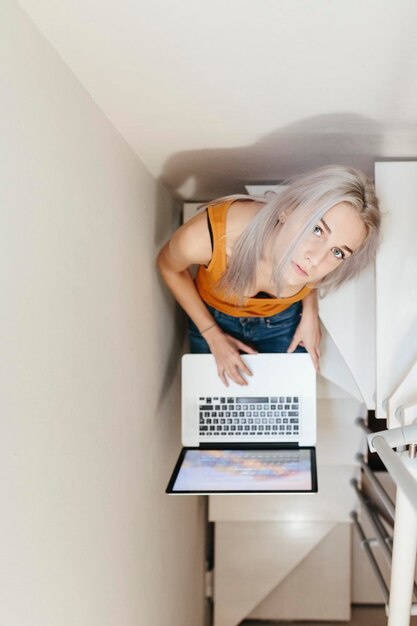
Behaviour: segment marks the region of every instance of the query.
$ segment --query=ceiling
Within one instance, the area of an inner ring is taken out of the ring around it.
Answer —
[[[413,0],[209,0],[106,0],[20,0],[20,3],[99,106],[156,178],[160,179],[180,198],[202,200],[243,190],[244,183],[277,181],[309,168],[328,163],[352,164],[372,175],[375,158],[417,157],[417,3]]]

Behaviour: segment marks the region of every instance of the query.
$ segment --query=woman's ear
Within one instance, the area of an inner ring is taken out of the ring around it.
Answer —
[[[281,224],[285,224],[288,218],[288,215],[285,211],[285,210],[280,213],[278,222]]]

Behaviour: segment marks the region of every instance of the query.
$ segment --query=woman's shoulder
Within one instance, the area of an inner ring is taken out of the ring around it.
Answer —
[[[264,206],[264,203],[250,199],[237,199],[230,205],[227,216],[227,222],[228,230],[238,231],[242,232],[256,216]]]

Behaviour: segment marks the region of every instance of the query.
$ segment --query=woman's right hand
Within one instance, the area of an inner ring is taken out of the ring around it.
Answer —
[[[250,354],[257,354],[257,351],[250,346],[242,342],[223,332],[217,324],[205,331],[204,336],[215,359],[219,376],[223,383],[227,386],[229,385],[228,378],[241,385],[248,385],[243,373],[251,377],[252,373],[241,356],[240,351]]]

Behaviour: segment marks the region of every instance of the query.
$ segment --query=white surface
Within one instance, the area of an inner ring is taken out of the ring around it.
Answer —
[[[375,274],[374,265],[370,264],[359,276],[342,285],[338,289],[319,300],[319,307],[320,317],[327,333],[323,338],[323,358],[321,362],[321,371],[323,376],[327,377],[358,399],[362,400],[370,411],[375,407],[375,388],[376,384],[375,361]]]
[[[408,162],[379,162],[375,164],[375,183],[384,216],[382,244],[377,257],[376,268],[376,281],[377,325],[376,330],[377,352],[377,396],[376,411],[377,417],[386,417],[386,410],[383,404],[403,381],[417,359],[417,258],[416,243],[417,221],[417,160]],[[389,414],[390,426],[398,425],[393,415]],[[413,400],[412,396],[407,402]]]
[[[358,477],[358,472],[350,465],[325,466],[321,465],[318,468],[318,478],[319,490],[318,494],[248,496],[244,495],[234,496],[209,496],[209,520],[214,521],[248,521],[311,522],[345,522],[350,521],[349,512],[357,507],[357,496],[349,483],[354,476]]]
[[[249,619],[276,620],[307,620],[322,623],[331,620],[346,621],[350,620],[351,604],[351,525],[347,523],[336,523],[327,535],[317,541],[311,550],[288,574],[255,608],[248,616]],[[283,540],[287,539],[284,534]]]
[[[417,417],[416,411],[417,397],[417,362],[416,362],[398,386],[388,398],[386,405],[388,416],[388,424],[389,428],[395,428],[401,426],[408,425],[414,422]]]
[[[277,184],[257,185],[245,185],[245,189],[249,195],[259,196],[263,196],[267,191],[272,191],[276,194],[278,194],[285,190],[287,185],[276,183]]]
[[[204,508],[200,499],[170,499],[163,494],[179,443],[178,328],[154,272],[155,247],[170,230],[174,206],[29,19],[15,3],[3,0],[0,7],[0,74],[2,81],[0,128],[0,232],[2,303],[0,312],[1,384],[0,492],[1,496],[0,537],[0,625],[5,626],[151,626],[171,624],[173,614],[179,626],[200,626],[203,622]]]
[[[236,626],[290,574],[332,531],[335,525],[328,522],[314,523],[294,522],[290,524],[280,523],[260,523],[237,522],[237,523],[216,523],[214,618],[214,626]],[[340,565],[347,574],[347,582],[350,579],[350,568],[346,553]],[[345,599],[349,605],[349,582],[345,588]]]
[[[347,365],[344,357],[326,328],[322,322],[322,334],[320,346],[321,353],[320,362],[320,374],[322,378],[329,381],[343,390],[358,401],[363,401],[363,397],[356,381]],[[350,336],[350,346],[355,343],[355,336]],[[337,315],[337,311],[332,311],[331,318]]]
[[[417,10],[415,0],[352,0],[348,2],[289,0],[213,0],[209,2],[155,0],[151,2],[82,0],[19,0],[90,94],[156,177],[161,177],[185,198],[212,198],[243,189],[243,183],[281,180],[294,173],[329,162],[340,162],[363,167],[371,176],[375,156],[414,156],[417,137],[417,56],[416,52]]]

